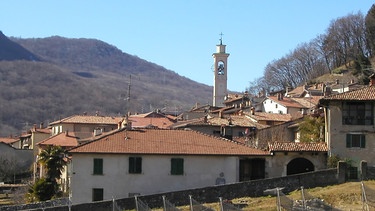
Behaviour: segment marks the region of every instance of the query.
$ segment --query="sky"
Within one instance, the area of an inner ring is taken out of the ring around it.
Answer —
[[[244,92],[251,82],[263,76],[266,65],[285,56],[301,44],[309,42],[320,34],[324,34],[332,21],[342,17],[360,12],[365,16],[374,2],[370,0],[223,0],[94,0],[87,1],[80,0],[1,0],[0,29],[7,37],[32,38],[43,38],[53,36],[60,36],[68,38],[81,38],[98,39],[116,47],[125,53],[130,54],[159,65],[180,75],[200,83],[213,86],[212,56],[221,37],[226,48],[226,52],[230,54],[227,65],[228,87],[230,91]]]

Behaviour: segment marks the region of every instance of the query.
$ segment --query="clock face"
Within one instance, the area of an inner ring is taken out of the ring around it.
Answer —
[[[225,74],[224,69],[225,71],[225,65],[223,61],[219,61],[217,65],[218,71],[218,75],[224,75]]]

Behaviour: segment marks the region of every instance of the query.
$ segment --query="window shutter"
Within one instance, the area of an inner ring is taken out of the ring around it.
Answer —
[[[172,158],[171,161],[171,174],[174,175],[183,175],[184,167],[184,160],[181,158]]]
[[[351,147],[351,134],[346,134],[346,147],[349,148]]]
[[[366,143],[365,139],[365,135],[361,135],[361,141],[360,145],[362,145],[359,147],[364,148],[365,148]]]
[[[94,158],[93,165],[93,174],[103,174],[103,159]]]
[[[129,157],[129,173],[141,173],[142,171],[142,158],[140,157]]]
[[[136,170],[135,168],[136,173],[141,173],[142,171],[142,158],[141,157],[137,157],[136,160]]]

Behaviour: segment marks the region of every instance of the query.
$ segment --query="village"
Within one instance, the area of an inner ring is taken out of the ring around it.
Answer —
[[[221,40],[213,54],[214,64],[214,82],[212,100],[212,105],[194,105],[191,110],[175,115],[156,110],[148,113],[128,113],[124,116],[103,116],[98,112],[72,115],[53,122],[48,125],[36,124],[24,133],[17,136],[0,138],[0,150],[2,160],[7,162],[8,178],[3,178],[3,183],[23,183],[19,176],[32,171],[32,183],[46,176],[46,167],[40,162],[41,154],[52,147],[59,147],[64,150],[58,157],[67,162],[58,181],[60,191],[70,197],[71,203],[78,204],[107,200],[111,200],[113,196],[124,198],[166,192],[236,183],[254,180],[281,177],[322,170],[335,167],[339,160],[349,161],[349,179],[360,180],[362,176],[360,170],[361,162],[366,161],[368,166],[374,166],[374,128],[375,76],[370,76],[370,84],[361,86],[355,81],[332,81],[295,87],[287,87],[283,90],[253,96],[246,92],[239,94],[228,93],[227,87],[228,59],[229,55],[226,51],[226,47]],[[300,127],[307,119],[319,121],[317,132],[308,135],[308,142]]]

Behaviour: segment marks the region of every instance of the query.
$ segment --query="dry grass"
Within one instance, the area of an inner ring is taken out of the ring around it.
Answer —
[[[361,193],[361,182],[346,182],[348,183],[337,185],[324,187],[320,187],[311,189],[305,189],[305,192],[315,198],[322,199],[327,204],[332,206],[337,209],[345,211],[351,211],[362,210]],[[254,198],[248,197],[239,198],[231,200],[233,204],[241,208],[245,211],[273,211],[277,210],[276,203],[276,196],[265,196],[263,197],[258,197]],[[287,195],[287,197],[296,200],[301,200],[301,190],[296,190]],[[364,183],[366,187],[371,189],[375,191],[375,181],[365,181]],[[220,210],[219,202],[215,203],[203,204],[206,206],[214,209],[215,210]],[[189,206],[183,206],[178,208],[184,211],[189,211]],[[372,197],[375,202],[375,195],[367,197]],[[156,211],[162,211],[161,208]],[[369,207],[372,208],[375,210],[375,207]]]
[[[343,184],[331,186],[323,187],[319,187],[311,189],[305,189],[308,195],[324,200],[325,203],[332,206],[337,209],[345,211],[349,211],[362,210],[361,193],[361,182],[348,182]],[[238,198],[231,200],[233,204],[241,208],[245,211],[251,210],[252,211],[256,210],[259,211],[272,211],[276,210],[276,196],[265,196],[263,197],[258,197],[254,198],[248,197]],[[367,198],[375,201],[375,180],[365,181],[364,183],[366,187],[374,191],[372,195],[369,190],[368,193]],[[14,196],[11,193],[8,197],[4,194],[0,194],[0,205],[5,205],[12,204]],[[297,201],[301,199],[301,190],[296,190],[287,195],[287,197]],[[204,204],[205,206],[210,207],[215,210],[220,210],[219,202],[215,203]],[[183,211],[189,211],[191,207],[187,206],[177,207]],[[152,209],[156,211],[161,211],[164,209],[160,208],[161,209]],[[375,210],[375,207],[369,207],[372,208]]]

